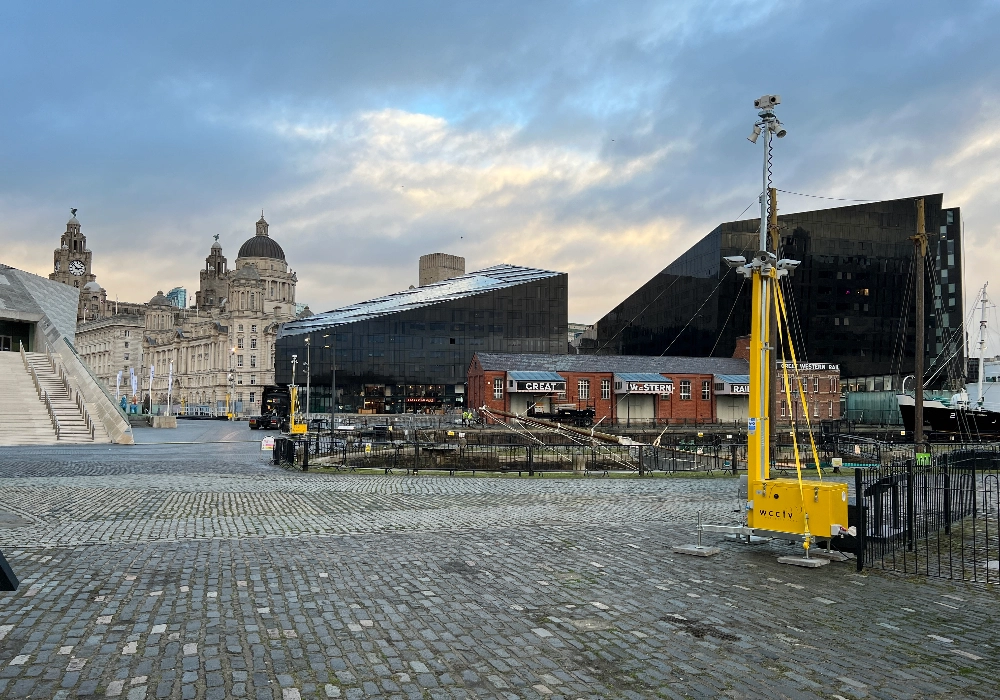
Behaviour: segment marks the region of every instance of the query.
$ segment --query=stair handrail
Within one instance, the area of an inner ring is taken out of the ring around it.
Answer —
[[[76,401],[78,409],[84,419],[91,434],[91,439],[95,440],[96,430],[95,425],[87,409],[81,392],[78,391]]]
[[[28,370],[29,366],[27,361],[26,354],[24,348],[23,342],[19,340],[18,342],[21,358],[26,370]]]
[[[39,399],[42,399],[43,395],[43,390],[34,367],[29,364],[28,369],[29,373],[33,381]]]
[[[43,393],[43,398],[55,431],[57,440],[60,439],[61,427],[52,405],[47,391]]]
[[[63,385],[67,392],[67,396],[72,400],[73,396],[73,391],[67,375],[63,367],[60,365],[58,368],[58,375],[61,380]],[[79,397],[79,392],[77,392],[77,396]]]

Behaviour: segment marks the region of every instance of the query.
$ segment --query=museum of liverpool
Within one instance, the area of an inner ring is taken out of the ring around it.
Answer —
[[[565,354],[567,350],[567,274],[503,264],[285,323],[278,334],[275,355],[275,383],[305,386],[308,370],[310,387],[309,412],[330,412],[332,387],[336,383],[337,412],[384,413],[412,413],[466,407],[465,385],[467,369],[476,352]]]
[[[911,237],[917,232],[916,197],[780,215],[778,256],[802,261],[789,280],[791,324],[799,345],[801,361],[839,365],[842,392],[900,391],[904,377],[913,373],[915,352],[914,247]],[[722,263],[723,256],[752,256],[759,246],[759,219],[722,223],[598,321],[580,343],[580,353],[618,355],[664,355],[732,357],[738,338],[750,331],[750,283]],[[962,225],[959,207],[944,207],[942,194],[925,195],[925,229],[928,233],[927,280],[924,311],[927,343],[924,349],[930,386],[962,386],[965,367],[962,279]]]

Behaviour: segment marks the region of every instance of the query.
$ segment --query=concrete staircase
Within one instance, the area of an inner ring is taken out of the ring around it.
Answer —
[[[32,378],[25,368],[19,352],[0,352],[0,445],[53,444],[57,442],[54,428],[45,405],[38,397]]]
[[[71,389],[70,384],[60,366],[46,354],[39,353],[0,352],[0,445],[111,442],[101,423],[91,419],[90,412],[80,393]],[[31,371],[25,369],[26,361]],[[40,399],[38,388],[43,392]]]

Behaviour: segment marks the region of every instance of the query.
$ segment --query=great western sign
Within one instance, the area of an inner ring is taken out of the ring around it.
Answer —
[[[566,381],[548,381],[516,380],[513,391],[520,392],[544,393],[566,392]]]
[[[748,395],[750,390],[750,386],[747,382],[747,384],[730,384],[730,393],[737,395]]]
[[[672,382],[634,382],[630,381],[625,383],[625,389],[627,393],[640,394],[672,394],[674,390]]]

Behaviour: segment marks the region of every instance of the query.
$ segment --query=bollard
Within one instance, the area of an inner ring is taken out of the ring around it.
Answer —
[[[308,471],[309,467],[310,446],[308,438],[303,444],[304,451],[303,456],[302,471]]]

